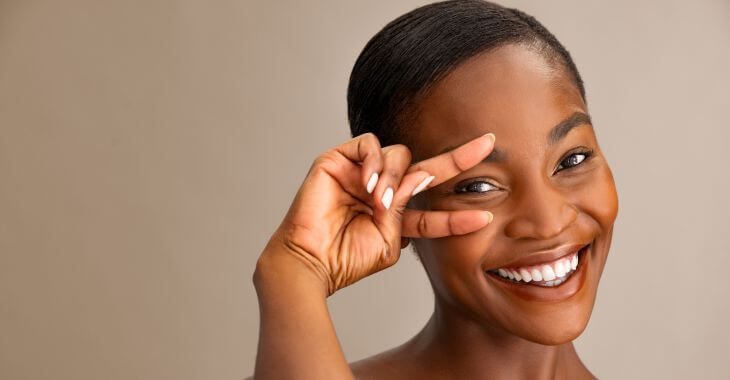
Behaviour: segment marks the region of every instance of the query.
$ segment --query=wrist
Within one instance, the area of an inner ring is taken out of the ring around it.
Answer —
[[[308,260],[301,254],[274,239],[272,239],[262,253],[257,262],[253,277],[253,283],[259,297],[264,297],[271,292],[278,294],[288,291],[300,292],[305,291],[321,295],[324,299],[331,294],[330,288],[330,282],[327,275],[313,263]]]

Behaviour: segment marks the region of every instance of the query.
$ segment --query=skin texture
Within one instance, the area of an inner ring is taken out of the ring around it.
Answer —
[[[549,144],[548,138],[551,128],[577,111],[588,113],[578,91],[564,75],[540,55],[524,47],[510,45],[465,62],[438,84],[423,102],[411,145],[416,159],[427,157],[485,132],[492,132],[499,137],[495,147],[502,152],[505,160],[480,164],[423,194],[416,204],[432,210],[489,209],[496,215],[489,227],[468,235],[429,239],[416,239],[414,243],[434,289],[436,304],[434,315],[424,330],[409,343],[389,353],[357,364],[358,372],[363,375],[388,373],[386,368],[426,378],[429,372],[473,378],[476,373],[508,377],[539,378],[575,378],[591,376],[577,358],[571,342],[584,330],[591,314],[601,273],[607,258],[618,202],[612,175],[598,145],[592,126],[586,123],[575,127],[557,143]],[[502,267],[519,255],[525,255],[573,242],[592,243],[584,285],[575,295],[561,302],[529,302],[500,287],[498,281],[484,274],[484,270]],[[555,173],[555,169],[565,155],[579,147],[588,147],[594,154],[575,167]],[[456,186],[475,180],[486,180],[499,188],[484,193],[454,194]],[[401,368],[406,361],[414,364],[408,368]],[[375,363],[389,363],[386,367]]]
[[[383,148],[363,136],[317,158],[286,217],[260,257],[254,279],[261,308],[261,326],[255,378],[342,378],[385,379],[508,378],[513,379],[594,378],[577,357],[572,342],[587,326],[595,300],[598,284],[608,253],[618,202],[612,175],[598,145],[592,126],[586,122],[578,123],[558,140],[552,128],[579,112],[589,114],[577,89],[558,66],[525,46],[508,45],[467,60],[438,82],[421,102],[407,144]],[[326,308],[326,297],[337,290],[397,262],[402,237],[411,237],[435,292],[434,315],[420,333],[401,346],[348,366],[344,359]],[[510,285],[485,272],[566,244],[591,244],[582,259],[581,282],[573,281],[574,291],[555,300],[538,300],[518,295]],[[436,179],[414,199],[409,195],[418,183],[431,174]],[[589,149],[593,153],[575,166],[560,165],[572,154],[585,154]],[[456,189],[477,181],[488,181],[478,192],[456,193]],[[364,190],[372,171],[382,174],[372,195]],[[387,210],[381,199],[389,186],[396,190],[392,206]],[[489,132],[496,134],[495,152],[483,161],[492,151],[492,139],[483,135]]]

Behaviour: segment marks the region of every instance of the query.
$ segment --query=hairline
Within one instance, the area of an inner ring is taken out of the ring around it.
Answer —
[[[391,144],[399,144],[412,145],[412,126],[417,124],[421,111],[421,105],[435,87],[449,76],[459,67],[471,61],[492,53],[507,46],[514,46],[523,47],[543,57],[551,68],[558,72],[567,75],[567,79],[571,82],[571,86],[577,89],[581,99],[586,102],[577,85],[577,80],[568,67],[563,57],[545,41],[538,36],[530,36],[510,40],[506,40],[494,45],[485,48],[472,55],[463,58],[452,63],[452,65],[430,81],[419,91],[401,104],[395,105],[393,125],[392,131],[396,132],[391,135]],[[561,82],[561,76],[555,76],[556,85]]]

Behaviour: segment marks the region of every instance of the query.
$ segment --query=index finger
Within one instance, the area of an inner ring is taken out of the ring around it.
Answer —
[[[413,165],[408,169],[408,173],[419,171],[426,171],[435,177],[428,186],[429,188],[437,185],[473,167],[487,157],[492,151],[494,146],[495,138],[494,133],[488,133],[464,144],[452,150],[419,162]]]

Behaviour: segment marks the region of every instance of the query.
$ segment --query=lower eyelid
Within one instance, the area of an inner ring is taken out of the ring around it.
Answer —
[[[467,195],[480,194],[485,194],[496,191],[500,190],[500,188],[493,184],[487,181],[482,181],[478,180],[476,181],[470,182],[463,185],[458,186],[454,191],[455,194],[460,195],[469,194]],[[491,188],[486,191],[467,191],[465,189],[472,185],[477,183],[485,183]],[[460,191],[464,189],[465,191]]]
[[[573,166],[564,168],[560,170],[556,173],[554,174],[558,174],[566,170],[576,169],[577,170],[586,165],[590,163],[594,156],[594,154],[590,153],[579,153],[581,154],[585,154],[586,156],[581,162]]]

